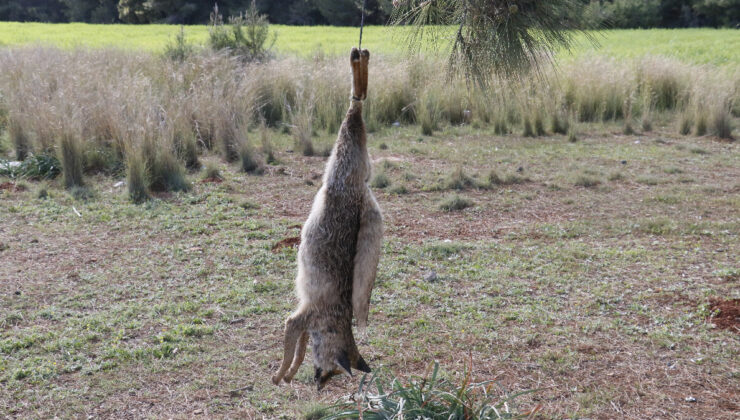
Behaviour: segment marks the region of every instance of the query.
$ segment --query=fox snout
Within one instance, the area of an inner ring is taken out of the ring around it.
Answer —
[[[358,370],[367,373],[371,373],[371,368],[359,354],[353,360],[343,351],[334,361],[335,368],[329,370],[325,370],[316,365],[314,366],[315,370],[314,379],[317,385],[317,390],[321,390],[332,377],[344,373],[352,377],[352,369]]]

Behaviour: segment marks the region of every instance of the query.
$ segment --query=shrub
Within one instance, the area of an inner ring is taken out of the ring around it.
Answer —
[[[474,202],[456,194],[449,197],[443,201],[440,205],[440,209],[444,211],[450,212],[455,211],[459,211],[472,206]]]
[[[267,17],[259,13],[255,1],[253,0],[248,10],[243,14],[229,18],[229,27],[224,26],[222,17],[218,11],[218,5],[215,6],[210,18],[209,44],[214,51],[228,50],[232,54],[238,56],[247,61],[263,61],[271,57],[273,47],[277,37],[277,33],[271,33]]]
[[[59,142],[59,148],[61,156],[61,164],[65,187],[69,189],[83,186],[83,181],[82,176],[83,172],[84,158],[79,139],[72,134],[68,133],[63,133]]]
[[[175,41],[170,41],[165,47],[164,56],[173,61],[183,61],[193,54],[195,49],[194,46],[187,42],[184,32],[184,27],[180,25],[180,30],[173,40]]]

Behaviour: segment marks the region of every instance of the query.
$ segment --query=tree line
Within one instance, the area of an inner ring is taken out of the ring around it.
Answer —
[[[150,23],[195,24],[207,23],[215,0],[3,0],[0,6],[0,21],[82,22],[97,23],[124,23],[141,24]],[[706,26],[711,27],[738,27],[740,23],[740,0],[575,0],[583,4],[582,10],[589,23],[594,27],[635,28],[648,28],[661,27],[670,28]],[[359,24],[361,0],[256,0],[257,8],[273,23],[297,25],[333,25],[346,26]],[[392,10],[394,0],[366,0],[366,24],[383,24],[387,22]],[[219,0],[218,4],[219,10],[224,16],[237,15],[248,8],[252,0]],[[504,1],[500,0],[464,0],[469,1]]]

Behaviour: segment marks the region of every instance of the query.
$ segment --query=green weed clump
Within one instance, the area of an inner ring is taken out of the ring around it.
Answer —
[[[473,206],[474,203],[470,200],[456,194],[445,199],[440,205],[440,209],[447,212],[458,211],[463,210],[469,207]]]
[[[591,188],[597,186],[601,184],[601,180],[592,176],[585,174],[580,174],[574,178],[573,184],[580,187]]]
[[[223,178],[220,170],[217,164],[213,161],[209,161],[206,163],[205,170],[203,175],[203,179],[208,180],[222,180]]]
[[[443,184],[443,189],[448,190],[464,190],[470,188],[474,188],[479,187],[475,180],[466,174],[463,170],[461,166],[459,166],[449,174],[445,180]]]
[[[491,170],[488,175],[486,179],[487,183],[487,187],[492,188],[496,186],[503,186],[521,184],[525,183],[530,182],[529,178],[515,174],[507,174],[502,176],[495,170]]]
[[[325,420],[334,420],[352,418],[377,419],[446,419],[491,420],[529,418],[524,414],[520,414],[517,409],[516,399],[533,391],[526,391],[512,394],[504,393],[506,397],[497,397],[493,391],[498,389],[496,382],[488,381],[476,383],[472,382],[470,372],[466,372],[460,385],[441,378],[438,365],[435,361],[431,374],[423,378],[413,378],[405,383],[398,378],[388,379],[375,376],[368,378],[363,376],[356,394],[357,401],[340,402],[328,408],[329,414],[321,418]]]
[[[384,171],[379,171],[381,172],[376,173],[372,179],[370,183],[371,187],[381,189],[383,189],[391,185],[391,181],[389,177],[385,173]]]
[[[12,165],[6,160],[0,159],[0,175],[12,178],[23,178],[36,180],[45,179],[55,179],[61,172],[61,165],[57,157],[52,154],[40,154],[36,155],[32,155],[17,165]]]

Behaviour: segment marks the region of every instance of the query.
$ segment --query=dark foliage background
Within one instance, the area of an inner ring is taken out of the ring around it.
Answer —
[[[214,4],[213,0],[1,0],[0,5],[0,20],[7,21],[76,22],[105,23],[153,23],[198,24],[206,23]],[[740,23],[740,0],[578,0],[583,4],[582,12],[593,27],[638,28],[664,27],[669,28],[706,26],[715,27],[738,27]],[[358,25],[360,17],[359,8],[362,0],[257,0],[257,5],[261,13],[266,14],[272,23],[300,25]],[[387,22],[392,10],[392,0],[367,0],[367,23],[372,24],[383,24]],[[234,15],[247,9],[252,0],[220,0],[218,6],[224,16]]]

